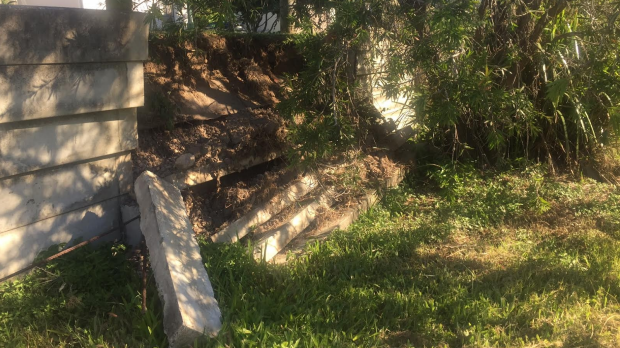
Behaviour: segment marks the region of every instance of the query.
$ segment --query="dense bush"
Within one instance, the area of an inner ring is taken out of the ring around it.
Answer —
[[[307,53],[307,72],[293,82],[295,92],[291,97],[299,106],[287,108],[290,115],[305,115],[305,122],[300,127],[305,131],[318,130],[324,137],[328,134],[335,149],[347,137],[356,136],[355,132],[326,132],[321,127],[332,114],[331,126],[341,130],[346,116],[338,111],[348,106],[356,106],[347,89],[332,88],[347,78],[346,67],[339,52],[357,48],[369,37],[372,43],[389,42],[389,58],[380,80],[388,95],[405,95],[408,101],[406,107],[414,111],[423,136],[451,151],[454,159],[468,156],[493,165],[509,159],[524,158],[548,161],[555,166],[563,162],[573,169],[616,139],[620,117],[620,43],[618,39],[620,2],[604,0],[509,0],[499,1],[459,0],[400,1],[388,7],[384,1],[370,1],[332,1],[336,16],[328,29],[317,37],[297,42]],[[300,141],[309,138],[308,132],[298,132]]]

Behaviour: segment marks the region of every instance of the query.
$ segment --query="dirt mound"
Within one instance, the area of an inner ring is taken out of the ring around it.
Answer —
[[[282,153],[286,145],[286,129],[284,121],[273,108],[279,101],[281,78],[284,73],[296,73],[301,67],[302,60],[291,44],[285,43],[286,36],[276,35],[237,35],[223,36],[212,34],[202,34],[193,42],[182,43],[162,35],[151,38],[149,44],[149,61],[145,63],[145,106],[138,111],[139,145],[133,155],[135,177],[145,170],[149,170],[163,177],[173,174],[175,160],[184,153],[193,153],[196,157],[196,166],[233,162],[245,156],[262,156],[269,153]]]
[[[286,144],[286,132],[283,120],[270,109],[253,109],[234,115],[217,119],[202,124],[180,126],[170,130],[164,128],[144,129],[139,131],[139,147],[133,152],[133,163],[134,177],[138,176],[143,170],[149,170],[162,177],[166,177],[175,171],[174,164],[177,158],[183,154],[188,153],[194,154],[196,158],[196,166],[203,166],[214,163],[228,163],[244,157],[251,156],[262,157],[269,153],[284,151]]]
[[[239,113],[248,108],[265,107],[270,108],[279,102],[282,78],[285,73],[294,74],[300,70],[303,62],[301,57],[296,52],[292,44],[286,42],[286,36],[276,35],[234,35],[224,36],[212,34],[202,34],[193,42],[180,43],[163,35],[151,37],[149,44],[150,59],[145,64],[145,107],[139,109],[139,124],[141,128],[177,123],[184,120],[206,120]]]

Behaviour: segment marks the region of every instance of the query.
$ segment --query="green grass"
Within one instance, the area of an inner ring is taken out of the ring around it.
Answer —
[[[95,249],[84,247],[51,262],[43,268],[37,269],[21,279],[0,284],[0,347],[145,347],[164,346],[165,338],[161,329],[160,305],[152,285],[148,289],[148,304],[153,310],[142,316],[141,311],[141,283],[126,256],[125,249],[122,245],[108,245]],[[53,247],[40,257],[45,257],[59,250]]]
[[[244,245],[215,245],[200,241],[204,260],[223,314],[224,326],[218,338],[197,343],[196,347],[590,347],[620,347],[620,191],[614,186],[587,181],[578,182],[548,178],[538,166],[522,171],[481,174],[471,169],[434,169],[429,179],[411,177],[399,189],[388,192],[380,205],[365,215],[347,231],[337,232],[325,242],[308,246],[304,255],[283,266],[254,263]],[[61,328],[66,341],[75,346],[98,346],[88,342],[87,338],[105,346],[154,346],[155,337],[163,337],[155,313],[152,330],[138,329],[146,321],[140,312],[136,286],[129,290],[123,272],[116,272],[112,283],[99,276],[102,289],[114,289],[108,299],[93,301],[83,294],[77,316],[68,307],[68,289],[58,292],[61,282],[44,283],[48,276],[38,274],[16,283],[0,285],[0,341],[16,342],[24,346],[56,346],[44,343],[44,339],[60,339],[58,335],[46,331],[45,327]],[[51,270],[61,278],[66,271],[76,275],[94,273],[74,267]],[[28,294],[27,287],[36,289],[33,301]],[[114,309],[119,318],[110,318],[106,313]],[[118,298],[130,298],[129,304],[120,303]],[[28,314],[35,309],[40,317]]]

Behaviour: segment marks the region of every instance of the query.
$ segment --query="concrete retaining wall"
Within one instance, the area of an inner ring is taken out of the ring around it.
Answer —
[[[137,13],[128,14],[91,10],[60,8],[0,6],[0,278],[28,266],[40,251],[54,244],[69,242],[79,237],[88,238],[119,226],[120,217],[120,200],[130,191],[133,182],[130,151],[137,146],[137,125],[136,108],[144,104],[143,61],[148,58],[148,27],[144,23],[145,15]]]

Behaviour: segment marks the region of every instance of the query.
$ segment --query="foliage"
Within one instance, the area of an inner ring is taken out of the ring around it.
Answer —
[[[387,193],[379,206],[365,214],[347,231],[337,231],[326,242],[309,244],[301,255],[284,266],[254,262],[250,248],[242,243],[223,245],[200,240],[201,252],[223,316],[223,327],[218,337],[195,343],[192,347],[463,347],[566,346],[617,347],[620,342],[620,302],[620,193],[614,186],[590,181],[577,182],[551,179],[542,165],[499,172],[481,172],[474,167],[426,166],[419,175],[409,176],[401,187]],[[140,312],[139,282],[121,246],[106,246],[99,249],[80,249],[17,281],[0,284],[0,346],[15,347],[71,346],[76,347],[164,347],[165,343],[161,322],[161,310],[152,283],[149,287],[149,310],[144,317]]]
[[[477,151],[481,161],[493,164],[506,159],[522,157],[544,159],[563,158],[571,167],[584,156],[592,155],[600,146],[609,145],[611,133],[617,131],[617,114],[614,110],[620,105],[620,73],[617,68],[620,57],[620,46],[615,37],[620,6],[609,1],[488,1],[428,1],[424,6],[410,10],[394,50],[401,50],[407,59],[401,62],[391,59],[385,85],[409,95],[412,105],[417,105],[421,121],[435,141],[443,141],[455,151],[467,151],[468,146]],[[398,87],[398,79],[404,75],[422,75],[424,82],[414,89],[404,90]]]
[[[453,0],[403,1],[391,3],[376,1],[332,1],[328,3],[335,12],[334,22],[318,38],[323,40],[322,52],[361,47],[356,38],[371,38],[372,47],[387,46],[387,61],[376,78],[387,96],[403,96],[407,100],[406,107],[415,111],[417,122],[422,130],[421,138],[429,139],[453,153],[454,160],[462,157],[477,158],[481,164],[499,164],[510,159],[523,158],[547,161],[555,167],[560,159],[572,169],[593,157],[600,148],[608,146],[617,139],[620,122],[620,42],[617,38],[619,27],[620,2],[604,0],[529,0],[523,1]],[[339,88],[331,97],[328,92],[339,82],[333,82],[330,75],[346,82],[346,73],[331,74],[340,55],[319,55],[310,53],[307,57],[308,73],[300,76],[294,87],[315,89],[291,94],[292,99],[305,101],[315,98],[321,102],[313,108],[305,102],[301,103],[317,116],[307,118],[302,126],[312,131],[325,132],[325,127],[312,127],[337,110],[364,100],[350,100]],[[311,39],[299,44],[312,48],[316,45]],[[300,114],[306,112],[299,107],[288,114]],[[322,0],[308,2],[322,4]],[[360,136],[354,132],[348,136]]]
[[[172,130],[174,127],[176,112],[176,108],[174,104],[170,99],[169,95],[167,95],[161,91],[156,91],[153,95],[149,102],[150,104],[149,109],[159,118],[164,122],[167,129]]]
[[[84,247],[52,261],[45,266],[37,269],[23,278],[0,284],[0,347],[164,347],[165,341],[161,325],[161,307],[152,281],[148,288],[148,311],[144,316],[141,312],[141,286],[123,245],[105,245],[97,248]],[[59,251],[59,246],[54,246],[40,256],[44,258]]]
[[[201,243],[204,259],[226,323],[217,339],[206,343],[208,347],[250,347],[254,346],[297,347],[405,347],[586,346],[616,347],[620,340],[620,321],[614,318],[619,309],[620,244],[616,222],[620,212],[614,203],[620,198],[614,186],[594,183],[557,182],[549,179],[541,166],[500,173],[481,173],[473,169],[459,169],[461,182],[450,187],[451,194],[439,188],[445,180],[434,174],[447,170],[429,166],[430,182],[424,176],[407,178],[409,184],[388,193],[380,206],[366,214],[346,232],[337,232],[322,244],[310,244],[303,255],[284,266],[256,263],[245,246]],[[541,210],[539,197],[544,197],[549,206]],[[596,220],[610,221],[607,229]],[[579,216],[578,222],[569,216]]]
[[[363,105],[357,102],[358,85],[355,80],[355,50],[367,42],[369,35],[367,28],[369,13],[366,9],[355,6],[356,2],[347,2],[342,4],[333,22],[327,31],[314,34],[312,25],[301,23],[304,28],[302,33],[291,38],[298,51],[304,58],[304,68],[299,74],[288,79],[287,84],[288,95],[279,105],[280,112],[291,121],[291,138],[298,147],[290,154],[293,159],[315,160],[328,156],[336,151],[341,151],[363,140],[371,123]]]
[[[152,4],[147,21],[150,21],[156,18],[163,20],[163,14],[159,6],[163,5],[172,8],[189,8],[193,16],[196,30],[215,29],[221,29],[229,31],[234,31],[238,23],[245,30],[250,32],[269,31],[273,28],[267,26],[267,21],[262,21],[265,15],[270,19],[275,17],[274,27],[278,20],[279,8],[279,0],[234,0],[230,1],[208,0],[162,0],[161,4]]]

